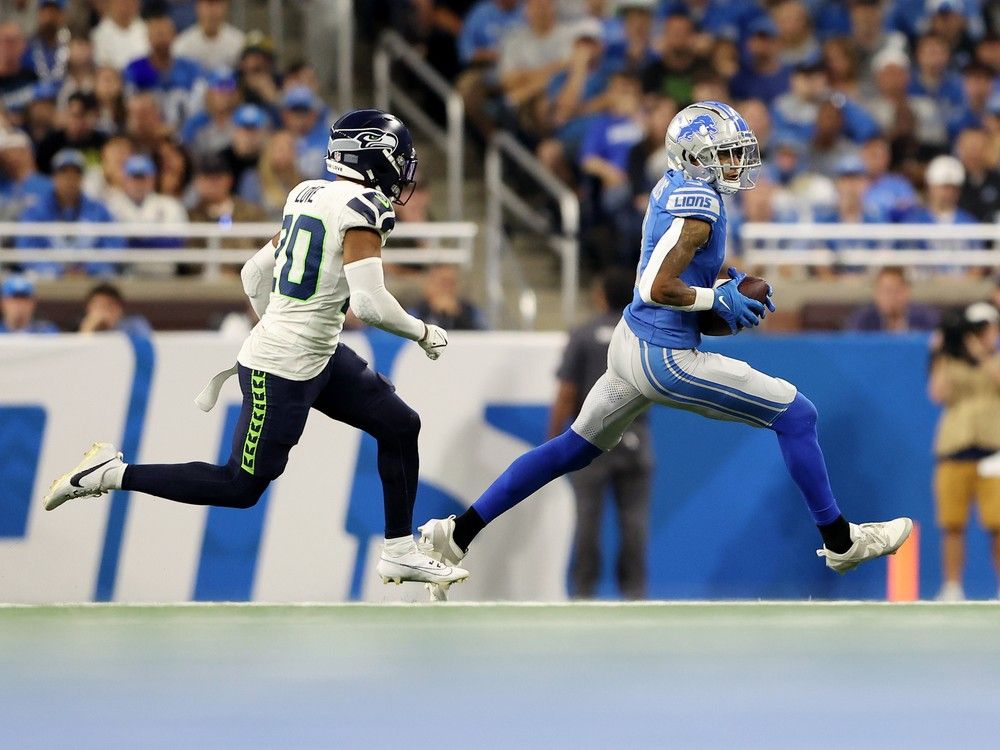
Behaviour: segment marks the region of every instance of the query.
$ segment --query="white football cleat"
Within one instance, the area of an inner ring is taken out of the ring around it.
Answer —
[[[842,574],[869,560],[895,553],[906,540],[912,531],[912,519],[904,517],[884,522],[857,524],[849,524],[853,546],[843,553],[836,553],[824,547],[816,551],[818,556],[825,557],[827,567]]]
[[[442,586],[446,589],[452,583],[465,580],[469,575],[468,571],[455,566],[446,565],[418,550],[409,551],[399,555],[391,555],[383,548],[376,570],[384,583],[395,582],[397,585],[405,581],[420,582]]]
[[[69,500],[84,497],[96,497],[118,487],[111,481],[111,475],[123,467],[122,453],[111,443],[95,443],[84,455],[83,460],[69,472],[52,483],[44,500],[45,510],[53,510]]]
[[[457,565],[467,554],[454,541],[455,516],[452,515],[444,519],[432,519],[417,528],[421,535],[419,541],[420,548],[433,558],[447,565]]]

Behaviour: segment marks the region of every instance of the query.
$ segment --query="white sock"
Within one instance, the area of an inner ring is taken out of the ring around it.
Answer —
[[[384,547],[387,556],[394,557],[399,557],[417,551],[415,540],[411,534],[407,536],[394,538],[385,540]]]
[[[104,489],[121,489],[121,485],[124,472],[128,464],[124,464],[109,470],[103,475],[101,484]]]

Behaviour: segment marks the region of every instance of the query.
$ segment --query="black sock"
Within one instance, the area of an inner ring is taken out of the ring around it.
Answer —
[[[470,507],[461,515],[456,518],[453,539],[457,546],[464,551],[467,551],[470,544],[477,534],[487,525],[474,508]]]
[[[838,554],[846,552],[853,545],[853,541],[851,540],[849,524],[842,515],[831,523],[817,526],[822,536],[825,547],[829,550]]]

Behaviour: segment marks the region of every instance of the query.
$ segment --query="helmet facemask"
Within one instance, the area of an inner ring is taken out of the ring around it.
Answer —
[[[721,193],[732,194],[742,190],[751,189],[755,186],[761,165],[759,146],[756,138],[751,132],[743,132],[737,141],[705,148],[698,154],[690,155],[697,159],[698,165],[710,172],[713,177],[712,181]]]

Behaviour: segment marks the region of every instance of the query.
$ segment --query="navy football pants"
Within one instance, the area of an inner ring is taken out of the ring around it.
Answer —
[[[249,509],[257,502],[270,482],[283,473],[291,448],[298,442],[311,408],[372,435],[378,443],[378,469],[382,483],[387,539],[412,534],[412,511],[416,494],[419,466],[417,441],[420,427],[419,417],[395,392],[394,386],[348,347],[341,343],[320,375],[306,381],[295,381],[238,366],[243,403],[229,461],[221,466],[198,462],[168,465],[128,465],[123,477],[121,489],[140,492],[184,503]]]

